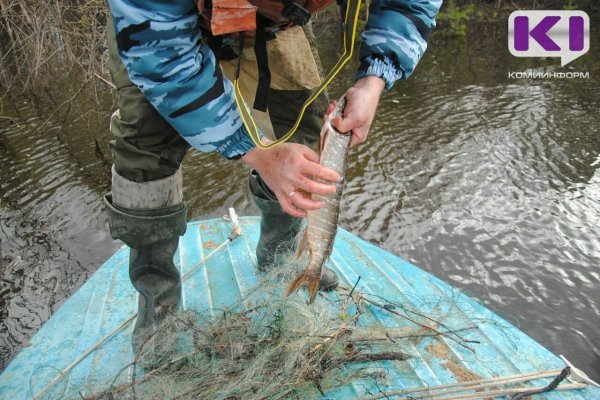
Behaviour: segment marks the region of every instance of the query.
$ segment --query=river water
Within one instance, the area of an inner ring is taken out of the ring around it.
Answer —
[[[561,69],[557,59],[516,59],[506,49],[506,24],[501,22],[472,25],[466,37],[447,37],[436,31],[432,37],[429,50],[411,80],[400,83],[382,99],[368,142],[352,152],[340,223],[344,228],[410,261],[473,296],[555,352],[564,355],[598,381],[600,376],[600,250],[598,225],[600,221],[600,35],[594,31],[590,53]],[[51,113],[80,89],[81,81],[59,82],[36,97],[15,94],[2,100],[0,111],[0,239],[0,371],[68,297],[121,245],[109,237],[101,197],[109,188],[108,115],[114,106],[107,86],[100,81],[89,82],[75,103]],[[246,191],[246,168],[239,162],[226,161],[216,155],[189,152],[184,163],[185,194],[192,219],[222,216],[231,205],[242,215],[258,214]],[[527,71],[589,71],[590,79],[512,79],[508,73]],[[330,64],[338,47],[331,33],[319,33],[325,64]],[[334,83],[332,97],[341,93],[352,81],[350,74]]]

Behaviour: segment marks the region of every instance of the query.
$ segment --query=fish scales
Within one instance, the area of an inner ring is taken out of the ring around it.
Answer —
[[[341,116],[345,105],[345,97],[341,97],[336,106],[326,119],[321,130],[321,146],[320,165],[335,171],[343,178],[336,185],[336,190],[331,196],[313,195],[312,199],[324,202],[324,206],[317,210],[307,210],[307,227],[304,233],[305,238],[301,240],[300,251],[306,247],[311,255],[307,266],[290,285],[286,292],[286,296],[297,290],[302,286],[306,284],[312,304],[318,291],[322,268],[332,252],[336,233],[344,182],[348,154],[350,149],[351,133],[340,133],[330,124],[335,117]]]

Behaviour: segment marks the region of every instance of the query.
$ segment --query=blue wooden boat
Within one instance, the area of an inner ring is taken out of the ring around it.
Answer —
[[[483,380],[564,368],[565,362],[510,324],[474,300],[423,270],[363,240],[340,228],[329,264],[337,272],[343,285],[351,288],[361,276],[356,290],[395,299],[413,310],[426,310],[437,306],[439,314],[445,315],[444,326],[457,329],[469,321],[471,328],[461,333],[472,345],[474,353],[445,336],[429,337],[409,342],[404,349],[414,357],[406,361],[374,361],[390,375],[384,384],[360,378],[345,386],[325,389],[325,397],[316,390],[313,398],[342,399],[375,398],[383,392],[390,398],[406,398],[412,394],[415,398],[425,392],[407,392],[407,388],[420,388],[466,384],[473,379]],[[128,250],[124,246],[112,256],[46,323],[0,375],[0,397],[4,399],[83,398],[93,392],[97,383],[113,379],[133,358],[130,342],[132,315],[136,312],[137,296],[128,279]],[[181,239],[176,263],[183,274],[192,271],[184,283],[183,303],[185,308],[199,309],[222,308],[238,303],[260,281],[255,266],[254,248],[258,239],[259,221],[258,217],[244,217],[239,220],[243,234],[228,242],[232,223],[217,219],[189,223],[187,232]],[[533,396],[546,399],[600,399],[600,389],[593,386],[564,381],[561,385],[571,385],[579,389],[555,391]],[[416,327],[411,321],[391,315],[377,306],[369,304],[370,323],[399,329]],[[552,377],[526,382],[530,386],[547,386]],[[465,391],[454,396],[438,398],[468,398]],[[127,379],[132,373],[121,373],[122,379]]]

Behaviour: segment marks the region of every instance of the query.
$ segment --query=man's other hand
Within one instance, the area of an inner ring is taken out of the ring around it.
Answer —
[[[365,141],[376,112],[380,96],[385,86],[385,81],[381,78],[374,76],[367,76],[357,81],[354,86],[347,90],[346,95],[346,104],[343,118],[337,117],[332,121],[332,125],[339,131],[344,133],[352,131],[351,147]],[[333,105],[330,105],[327,111],[331,112]]]

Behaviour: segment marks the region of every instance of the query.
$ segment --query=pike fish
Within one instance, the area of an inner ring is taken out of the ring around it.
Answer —
[[[336,192],[328,196],[312,195],[313,200],[319,200],[325,203],[323,207],[317,210],[307,210],[307,226],[301,236],[298,248],[298,256],[300,257],[304,251],[308,250],[310,256],[308,265],[293,281],[287,289],[286,296],[296,291],[305,284],[310,297],[310,303],[314,303],[318,290],[323,266],[332,252],[337,229],[340,202],[342,195],[348,154],[350,148],[351,132],[341,133],[330,124],[335,117],[342,116],[345,105],[345,95],[337,103],[336,107],[326,118],[320,134],[320,159],[319,164],[337,172],[342,178],[336,185]]]

